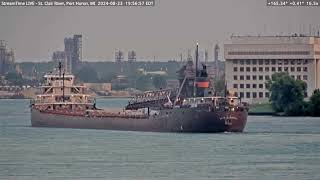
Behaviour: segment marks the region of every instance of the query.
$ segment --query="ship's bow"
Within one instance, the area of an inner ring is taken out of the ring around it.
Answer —
[[[238,111],[236,112],[226,112],[224,116],[223,117],[225,120],[225,124],[227,124],[227,132],[243,132],[243,131],[245,127],[247,122],[247,118],[248,114],[247,111]]]

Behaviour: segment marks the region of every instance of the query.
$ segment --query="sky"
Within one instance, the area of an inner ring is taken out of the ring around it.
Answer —
[[[284,35],[290,33],[298,33],[302,32],[309,33],[309,24],[313,27],[313,31],[320,28],[320,7],[266,7],[266,0],[155,0],[155,7],[0,7],[0,39],[6,40],[8,47],[14,49],[17,61],[41,61],[50,60],[53,52],[64,48],[63,39],[77,33],[83,35],[83,59],[90,61],[105,61],[114,59],[114,52],[118,49],[123,50],[126,56],[129,50],[136,50],[138,59],[161,59],[178,59],[181,52],[185,58],[188,50],[195,47],[197,41],[202,49],[208,49],[210,57],[214,44],[218,42],[221,47],[230,40],[230,35]]]

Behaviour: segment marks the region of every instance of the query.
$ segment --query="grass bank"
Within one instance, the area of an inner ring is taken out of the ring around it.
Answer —
[[[250,105],[249,114],[250,115],[274,115],[275,113],[275,112],[272,108],[271,104],[269,103],[264,103],[262,104],[254,104]]]

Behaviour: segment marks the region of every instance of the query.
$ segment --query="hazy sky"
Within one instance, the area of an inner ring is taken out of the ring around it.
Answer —
[[[137,51],[138,58],[151,59],[155,56],[160,59],[178,59],[180,53],[186,53],[188,48],[193,48],[198,40],[202,48],[207,48],[211,51],[213,42],[222,44],[228,41],[231,34],[239,35],[276,34],[302,31],[309,32],[309,23],[320,29],[320,7],[266,7],[266,0],[156,0],[156,7],[47,7],[0,7],[0,39],[6,40],[10,48],[14,48],[18,61],[39,60],[51,59],[52,52],[56,50],[63,50],[63,43],[64,37],[79,33],[83,34],[83,59],[95,60],[113,59],[115,49],[122,49],[127,57],[127,51],[133,49]]]

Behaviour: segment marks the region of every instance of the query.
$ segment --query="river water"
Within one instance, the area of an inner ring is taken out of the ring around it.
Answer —
[[[199,180],[206,179],[282,179],[294,180],[307,179],[313,180],[320,179],[320,118],[302,117],[267,117],[249,116],[247,126],[244,133],[198,134],[131,132],[100,130],[60,129],[52,128],[34,128],[30,126],[29,100],[0,100],[0,179],[109,179],[113,180],[152,179],[156,180],[169,179]],[[127,101],[123,99],[102,99],[98,101],[99,107],[112,107],[125,105]]]

